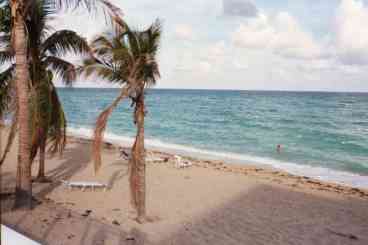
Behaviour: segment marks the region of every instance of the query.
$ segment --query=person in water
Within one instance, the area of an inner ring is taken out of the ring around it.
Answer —
[[[280,153],[281,153],[281,145],[279,143],[277,146],[277,152]]]

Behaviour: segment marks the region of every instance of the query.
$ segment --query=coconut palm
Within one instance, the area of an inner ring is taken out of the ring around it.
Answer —
[[[157,55],[161,34],[161,24],[158,19],[147,30],[141,31],[130,30],[127,26],[126,31],[122,32],[106,33],[95,38],[90,45],[95,56],[84,61],[84,65],[81,70],[87,76],[95,74],[113,83],[119,84],[122,87],[119,95],[110,106],[105,109],[98,117],[94,134],[93,152],[96,172],[100,168],[101,164],[101,149],[104,131],[105,131],[108,118],[122,99],[129,97],[132,101],[135,108],[133,117],[137,128],[137,131],[134,144],[132,148],[132,156],[130,160],[130,182],[131,198],[133,206],[137,211],[137,221],[142,222],[146,222],[145,181],[145,160],[144,137],[144,123],[145,111],[144,96],[146,87],[156,84],[156,79],[160,76],[157,59]]]
[[[47,24],[56,12],[50,8],[48,0],[36,0],[29,8],[30,17],[26,21],[27,30],[29,31],[28,40],[28,50],[31,63],[29,70],[31,78],[31,105],[30,109],[31,115],[31,133],[32,137],[31,146],[31,163],[39,150],[39,170],[37,180],[41,182],[46,181],[45,172],[45,153],[47,138],[52,143],[50,149],[52,153],[62,152],[65,146],[66,138],[66,122],[64,113],[55,88],[53,82],[54,72],[64,83],[69,84],[74,81],[76,72],[74,65],[61,58],[68,52],[73,52],[76,54],[81,54],[89,52],[88,44],[85,40],[74,32],[67,30],[63,30],[52,33],[52,28]]]
[[[19,122],[19,142],[18,163],[16,183],[16,202],[15,206],[25,206],[32,207],[31,162],[31,148],[30,143],[31,139],[30,110],[30,74],[28,65],[31,58],[28,48],[28,38],[26,34],[30,34],[25,23],[30,17],[30,8],[36,0],[10,0],[11,14],[11,37],[12,41],[11,50],[15,58],[15,80],[17,99],[17,113],[16,118]],[[108,19],[118,27],[124,26],[121,17],[122,15],[119,8],[118,8],[106,0],[49,0],[48,11],[72,8],[73,9],[82,7],[90,12],[99,10],[105,14],[106,19]],[[60,66],[53,68],[60,69]]]

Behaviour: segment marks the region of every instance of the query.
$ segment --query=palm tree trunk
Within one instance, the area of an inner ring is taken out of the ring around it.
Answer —
[[[12,13],[12,17],[14,21],[13,43],[14,45],[16,65],[16,86],[18,98],[19,118],[19,143],[18,162],[16,184],[16,196],[15,207],[32,207],[32,190],[31,175],[30,152],[30,146],[29,142],[30,138],[29,111],[29,90],[28,85],[29,79],[29,75],[27,59],[27,46],[25,29],[23,16],[25,3],[25,0],[12,0],[11,3]]]
[[[37,181],[40,182],[46,182],[45,169],[45,155],[46,141],[45,139],[41,139],[40,147],[39,152],[39,168],[37,177]]]
[[[135,142],[132,149],[131,167],[130,180],[131,189],[131,193],[133,204],[137,211],[137,220],[139,223],[143,223],[147,221],[146,210],[146,177],[145,172],[146,168],[145,161],[144,136],[144,118],[145,114],[144,101],[144,96],[143,92],[138,98],[136,104],[135,117],[137,128],[137,133],[136,137]]]

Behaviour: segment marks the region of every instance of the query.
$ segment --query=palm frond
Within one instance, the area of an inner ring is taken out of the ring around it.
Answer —
[[[44,62],[46,66],[51,68],[60,78],[63,83],[67,85],[70,85],[75,81],[76,77],[76,71],[75,66],[71,63],[60,58],[50,56],[46,58]]]
[[[13,65],[4,71],[0,73],[0,117],[2,118],[7,111],[9,110],[11,101],[13,97],[11,91],[12,93],[13,86],[12,82],[15,76],[15,65]]]
[[[66,146],[66,134],[67,124],[65,114],[61,103],[57,93],[56,89],[53,84],[49,84],[51,85],[51,99],[52,111],[50,120],[49,133],[48,137],[49,139],[49,153],[53,154],[59,153],[61,156]]]
[[[14,55],[12,51],[8,49],[6,50],[0,50],[0,65],[7,64],[8,64],[12,63],[14,59]]]
[[[97,173],[101,166],[102,161],[101,157],[102,141],[103,143],[104,134],[109,116],[110,116],[114,109],[116,108],[120,101],[129,96],[129,86],[125,86],[121,91],[121,92],[118,97],[114,100],[112,104],[105,109],[98,117],[96,121],[96,124],[94,132],[94,139],[92,149],[92,153],[93,155],[95,172]]]
[[[34,0],[29,3],[27,9],[27,13],[28,18],[25,19],[27,31],[29,47],[37,47],[41,44],[45,37],[47,37],[53,28],[48,24],[55,16],[57,10],[53,1],[47,0]]]
[[[43,42],[41,46],[41,53],[44,55],[62,56],[70,52],[77,54],[86,54],[90,52],[90,50],[87,41],[76,33],[76,32],[68,30],[62,30],[54,33]]]
[[[9,34],[11,29],[11,10],[10,5],[8,0],[1,0],[0,3],[0,33],[5,33]]]
[[[113,83],[117,83],[122,84],[126,82],[126,81],[121,78],[123,73],[121,73],[120,69],[112,64],[108,62],[101,61],[95,58],[92,58],[84,60],[84,65],[78,68],[78,73],[87,77],[91,77],[93,75],[97,75],[97,76],[109,81]]]
[[[124,29],[126,25],[122,18],[123,16],[121,9],[107,0],[55,0],[56,5],[58,9],[74,9],[72,10],[79,9],[86,9],[88,12],[97,14],[101,13],[104,15],[106,23],[111,24],[115,29],[119,30]]]

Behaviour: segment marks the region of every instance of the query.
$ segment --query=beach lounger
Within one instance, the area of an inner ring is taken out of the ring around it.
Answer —
[[[168,160],[168,158],[156,157],[152,156],[152,157],[150,156],[146,158],[147,162],[167,162]]]
[[[36,242],[21,234],[4,225],[1,225],[1,245],[41,245],[41,243]]]
[[[177,168],[182,168],[189,167],[193,165],[191,162],[187,161],[183,161],[182,157],[178,156],[179,155],[174,155],[175,161],[176,159],[175,166]]]
[[[62,180],[61,182],[67,187],[72,190],[74,188],[72,187],[81,188],[83,192],[86,188],[90,188],[94,191],[95,187],[97,189],[99,189],[103,188],[105,192],[106,191],[108,187],[106,184],[104,184],[97,182],[79,181],[68,181]]]

